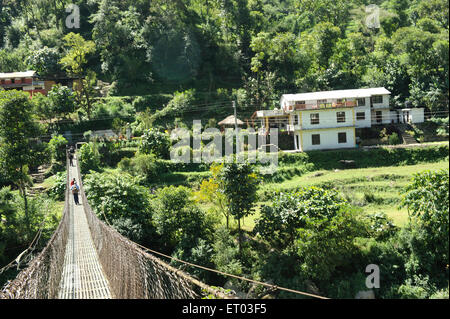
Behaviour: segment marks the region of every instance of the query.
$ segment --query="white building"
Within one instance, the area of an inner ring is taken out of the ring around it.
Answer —
[[[409,109],[390,111],[389,102],[390,93],[386,88],[376,88],[328,91],[294,94],[284,94],[280,100],[281,109],[257,111],[257,115],[265,132],[271,127],[277,127],[293,133],[295,150],[303,151],[323,149],[350,148],[356,147],[356,128],[370,127],[377,124],[412,122],[424,122],[423,109]]]

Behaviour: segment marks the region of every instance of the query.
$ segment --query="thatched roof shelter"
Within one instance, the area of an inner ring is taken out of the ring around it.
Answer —
[[[234,115],[230,115],[223,120],[218,123],[218,125],[227,126],[234,126],[235,124],[235,119]],[[238,119],[236,119],[237,125],[242,125],[245,123]]]

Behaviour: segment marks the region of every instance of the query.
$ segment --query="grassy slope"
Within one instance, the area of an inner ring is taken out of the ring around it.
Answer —
[[[280,183],[267,183],[261,187],[260,192],[280,190],[285,191],[293,190],[299,187],[308,186],[333,186],[355,205],[361,206],[368,213],[372,212],[383,211],[394,220],[394,223],[400,226],[406,222],[408,217],[406,209],[398,209],[401,197],[399,192],[404,186],[408,184],[414,173],[429,169],[432,170],[444,169],[449,167],[449,161],[441,161],[443,162],[401,166],[355,169],[331,171],[322,170],[309,173],[302,176],[298,176]],[[252,221],[257,217],[255,215],[247,221],[246,225],[249,230],[253,227]],[[370,202],[366,202],[364,193],[373,195],[375,197]]]
[[[317,171],[306,174],[302,176],[298,176],[281,183],[269,183],[262,185],[260,192],[267,191],[271,192],[276,190],[287,191],[294,190],[299,187],[310,186],[319,186],[332,185],[348,199],[353,204],[361,207],[366,213],[384,212],[391,218],[396,225],[401,226],[407,222],[408,216],[406,209],[398,207],[401,197],[400,190],[408,184],[414,173],[429,169],[432,170],[444,169],[449,167],[449,161],[444,161],[436,163],[421,164],[398,167],[399,166],[372,168],[343,170],[335,171]],[[255,220],[259,217],[259,210],[261,206],[270,204],[270,201],[261,201],[257,203],[255,214],[243,219],[242,228],[248,231],[252,230],[255,224]],[[365,192],[374,195],[374,199],[371,203],[364,199]],[[231,227],[236,228],[238,223],[231,221]],[[203,208],[208,209],[212,204],[204,204]],[[225,223],[225,217],[222,222]]]

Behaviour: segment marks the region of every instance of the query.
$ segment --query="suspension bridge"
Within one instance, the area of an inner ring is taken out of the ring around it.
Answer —
[[[0,291],[0,299],[112,299],[183,299],[200,298],[206,294],[211,294],[218,298],[231,298],[218,289],[214,288],[171,266],[145,250],[140,246],[124,237],[97,217],[89,205],[83,186],[77,158],[75,158],[74,166],[70,166],[68,160],[66,164],[67,170],[64,211],[60,223],[45,248],[19,274]],[[75,177],[80,187],[80,205],[76,205],[69,193],[69,181]]]

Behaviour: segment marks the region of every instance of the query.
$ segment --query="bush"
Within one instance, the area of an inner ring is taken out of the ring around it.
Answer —
[[[65,163],[66,159],[66,148],[68,141],[61,135],[53,135],[51,139],[48,144],[53,160]]]
[[[163,159],[169,159],[171,142],[169,135],[165,133],[161,132],[157,129],[152,128],[145,131],[142,137],[141,142],[139,146],[139,151],[144,154],[148,154],[152,153],[159,157]]]
[[[100,171],[100,154],[94,142],[90,142],[82,145],[79,152],[79,161],[80,169],[81,173],[85,174],[91,170],[96,171]]]
[[[158,180],[160,175],[164,173],[163,168],[159,164],[154,154],[140,154],[133,158],[124,158],[119,162],[118,166],[121,170],[129,173],[134,176],[139,176],[144,177],[146,181],[150,183]]]
[[[405,189],[402,196],[402,206],[407,207],[409,213],[412,219],[410,224],[408,236],[404,236],[404,242],[411,252],[410,258],[407,264],[407,270],[412,274],[417,274],[430,275],[430,278],[435,280],[443,275],[449,261],[449,169],[434,172],[430,171],[426,171],[415,174],[413,180]],[[448,283],[448,269],[445,276]]]
[[[162,109],[164,105],[168,103],[172,97],[171,95],[157,94],[153,94],[155,95],[145,95],[136,97],[133,101],[132,104],[136,112],[140,112],[144,111],[148,109],[154,111],[158,109]]]
[[[212,227],[211,222],[203,211],[199,209],[191,199],[191,190],[182,186],[177,187],[171,186],[163,188],[158,191],[155,199],[152,203],[154,214],[154,222],[158,232],[165,239],[166,247],[173,248],[180,244],[186,247],[193,248],[196,244],[197,239],[201,238],[205,239],[209,237],[212,231]]]
[[[219,227],[216,231],[214,235],[214,240],[213,249],[214,253],[212,259],[218,270],[224,272],[236,275],[241,275],[243,271],[243,267],[239,259],[239,249],[230,233],[228,229],[224,227]]]
[[[141,242],[153,234],[153,227],[151,224],[151,213],[148,192],[142,187],[137,185],[136,181],[129,175],[125,174],[97,173],[92,173],[87,175],[84,182],[87,197],[96,215],[102,220],[106,219],[122,234],[134,240]]]
[[[394,145],[401,144],[401,141],[397,133],[396,134],[395,132],[390,135],[389,135],[388,139],[389,145]]]
[[[65,192],[67,181],[67,172],[65,171],[63,172],[59,172],[55,174],[55,182],[53,186],[48,190],[48,194],[54,199],[59,201],[63,201],[65,198]]]
[[[291,164],[300,165],[312,165],[311,170],[323,170],[341,169],[340,160],[354,160],[357,168],[362,168],[386,166],[394,166],[411,165],[448,160],[449,152],[449,145],[438,145],[418,148],[380,148],[368,150],[357,149],[353,150],[314,151],[299,153],[282,153],[279,159],[281,165]]]

